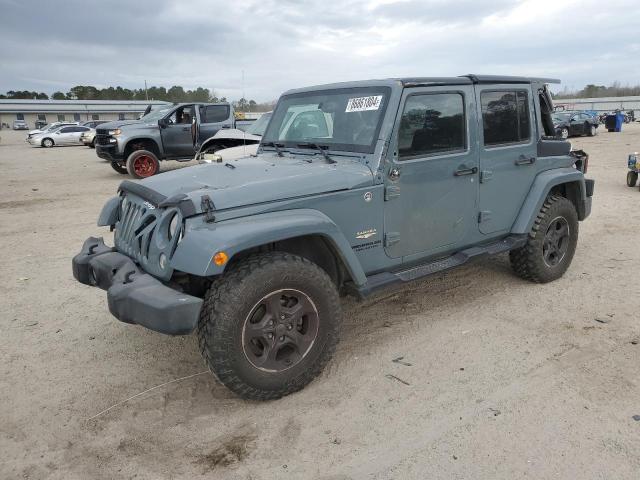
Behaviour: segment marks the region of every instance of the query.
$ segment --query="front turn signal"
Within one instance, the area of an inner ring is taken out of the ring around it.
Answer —
[[[221,251],[216,253],[213,257],[214,264],[218,266],[222,266],[226,264],[228,260],[228,255],[223,251]]]

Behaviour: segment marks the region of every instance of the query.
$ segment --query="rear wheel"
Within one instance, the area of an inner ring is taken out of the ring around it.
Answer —
[[[595,136],[597,133],[597,127],[594,125],[587,125],[586,127],[588,134],[588,136]]]
[[[560,130],[560,137],[563,139],[567,139],[569,136],[569,132],[568,128],[564,127]]]
[[[201,353],[213,374],[227,387],[243,398],[259,400],[276,399],[301,389],[318,376],[333,354],[338,340],[338,329],[340,321],[340,301],[335,286],[325,271],[305,258],[283,252],[272,252],[252,256],[240,262],[212,284],[206,295],[198,326],[198,336]]]
[[[115,161],[111,161],[113,162],[110,162],[111,167],[118,173],[121,174],[127,174],[128,172],[126,167],[122,164]]]
[[[130,154],[126,162],[126,167],[129,174],[133,177],[138,179],[145,178],[155,175],[159,172],[159,161],[155,154],[146,150],[136,150]]]
[[[538,214],[525,245],[510,252],[511,265],[516,274],[522,278],[538,283],[546,283],[559,278],[564,274],[571,262],[575,252],[578,236],[578,219],[575,207],[569,200],[562,196],[554,195],[547,198]]]
[[[629,171],[627,174],[627,186],[631,187],[635,187],[638,177],[638,173],[633,171]]]
[[[53,140],[49,138],[44,138],[41,143],[42,147],[49,148],[53,147],[54,146],[54,142]]]

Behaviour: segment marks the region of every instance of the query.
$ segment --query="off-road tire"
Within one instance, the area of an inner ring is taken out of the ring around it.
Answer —
[[[46,138],[42,140],[41,145],[42,147],[49,148],[53,147],[55,145],[54,141],[50,138]]]
[[[123,175],[128,173],[127,168],[123,165],[115,161],[111,161],[110,164],[113,169],[114,170],[118,173]]]
[[[578,236],[578,216],[574,206],[567,198],[557,195],[550,195],[545,201],[537,216],[527,239],[527,243],[523,247],[510,251],[510,257],[511,265],[515,273],[522,278],[537,283],[546,283],[558,279],[565,273],[571,262],[575,252]],[[543,256],[545,237],[550,226],[559,216],[565,219],[569,229],[569,235],[567,249],[562,258],[557,265],[551,266],[546,263]]]
[[[637,182],[638,177],[638,173],[633,171],[629,171],[627,174],[627,178],[626,182],[628,187],[635,187]]]
[[[129,156],[126,161],[126,168],[128,172],[132,177],[137,179],[146,178],[157,174],[160,170],[159,160],[153,152],[146,150],[134,150]],[[138,168],[137,163],[143,161],[144,159],[145,168],[143,169]]]
[[[273,400],[300,390],[320,374],[334,353],[338,341],[341,311],[337,289],[325,271],[305,258],[284,252],[273,252],[253,255],[234,265],[211,285],[205,296],[197,329],[200,351],[210,370],[219,381],[242,398],[257,400]],[[243,347],[243,331],[249,315],[264,296],[282,289],[295,289],[302,292],[310,298],[317,309],[319,322],[317,336],[305,356],[291,367],[280,372],[267,372],[259,369],[250,362]]]

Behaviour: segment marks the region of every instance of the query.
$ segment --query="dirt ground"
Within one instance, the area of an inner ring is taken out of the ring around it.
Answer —
[[[101,207],[123,178],[86,147],[33,148],[24,143],[25,132],[0,132],[0,357],[0,479],[156,479],[173,478],[274,479],[640,479],[640,421],[632,418],[640,413],[640,329],[638,310],[640,192],[625,185],[627,153],[640,149],[640,123],[617,134],[602,131],[594,138],[573,138],[574,147],[591,153],[589,176],[597,180],[592,215],[581,227],[578,248],[572,265],[563,279],[547,285],[530,284],[511,275],[507,256],[490,258],[360,303],[344,300],[344,328],[337,354],[323,375],[301,392],[277,401],[261,403],[239,400],[212,379],[199,356],[195,336],[173,338],[118,322],[108,313],[105,292],[76,283],[71,274],[71,259],[89,235],[111,235],[94,225]]]

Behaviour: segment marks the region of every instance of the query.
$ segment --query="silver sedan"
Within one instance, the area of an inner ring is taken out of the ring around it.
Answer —
[[[80,141],[80,136],[91,129],[87,127],[76,125],[69,125],[67,126],[62,126],[53,130],[36,134],[27,139],[29,143],[34,146],[40,146],[48,148],[58,145],[83,145]]]

